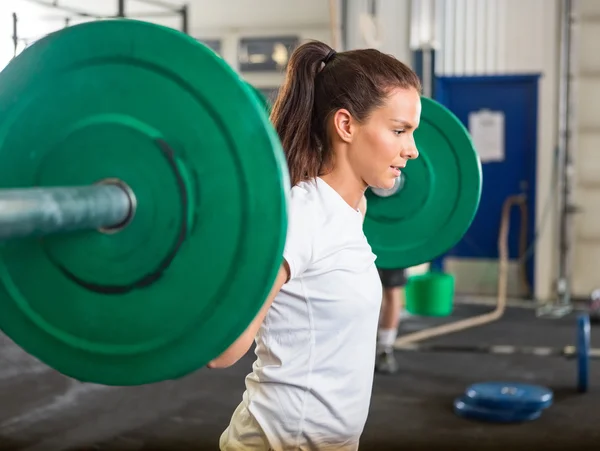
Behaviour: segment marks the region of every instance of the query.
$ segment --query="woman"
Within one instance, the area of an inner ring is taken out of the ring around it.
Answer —
[[[364,193],[368,186],[390,189],[408,160],[418,157],[413,135],[420,118],[420,83],[414,72],[394,58],[374,50],[357,50],[338,53],[322,42],[309,42],[296,49],[290,58],[285,79],[272,109],[271,119],[279,135],[287,158],[292,186],[289,210],[289,225],[282,265],[268,299],[253,322],[238,340],[208,367],[215,368],[229,367],[245,354],[255,339],[257,360],[246,380],[246,391],[220,441],[221,450],[356,450],[366,421],[372,389],[378,320],[382,293],[374,255],[363,233],[362,224],[366,208]]]

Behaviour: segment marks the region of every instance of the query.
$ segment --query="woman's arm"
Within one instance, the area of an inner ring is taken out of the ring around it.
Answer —
[[[290,270],[288,265],[285,261],[280,268],[278,274],[271,290],[262,308],[252,322],[239,338],[225,351],[218,357],[206,365],[210,368],[226,368],[236,363],[240,358],[246,354],[252,343],[274,299],[282,287],[289,280]]]

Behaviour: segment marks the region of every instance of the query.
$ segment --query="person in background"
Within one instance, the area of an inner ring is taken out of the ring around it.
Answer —
[[[375,370],[380,373],[385,373],[390,374],[397,371],[397,363],[394,356],[393,349],[393,345],[397,337],[401,309],[404,303],[404,288],[407,280],[406,269],[401,268],[397,269],[383,269],[379,268],[378,270],[383,288],[383,296],[377,340],[377,355],[375,365]]]

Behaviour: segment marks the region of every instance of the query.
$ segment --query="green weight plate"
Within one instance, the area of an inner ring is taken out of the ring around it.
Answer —
[[[201,367],[224,351],[244,331],[264,302],[280,266],[286,232],[286,207],[289,182],[282,149],[266,114],[251,90],[225,62],[192,38],[169,28],[134,20],[108,20],[72,26],[41,39],[12,61],[0,75],[0,188],[86,185],[113,178],[124,181],[136,195],[137,211],[131,223],[117,234],[90,231],[11,241],[0,246],[0,328],[20,346],[50,366],[78,380],[111,385],[137,385],[181,377]]]
[[[262,91],[250,84],[248,84],[252,90],[255,94],[259,102],[267,112],[268,113],[270,113],[270,110],[271,106],[269,101]]]
[[[369,189],[366,193],[368,206],[364,227],[365,233],[377,257],[376,265],[381,268],[406,268],[430,261],[447,251],[458,242],[468,229],[475,215],[480,200],[482,184],[481,165],[467,130],[456,116],[443,106],[431,99],[422,97],[422,109],[420,126],[415,133],[416,144],[420,154],[416,160],[409,161],[402,173],[403,179],[396,185],[397,191],[390,195]]]

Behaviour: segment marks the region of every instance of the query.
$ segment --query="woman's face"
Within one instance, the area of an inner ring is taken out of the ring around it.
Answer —
[[[409,159],[414,159],[419,157],[414,138],[414,131],[419,125],[421,110],[420,96],[416,89],[410,89],[396,89],[391,92],[384,105],[374,110],[367,120],[356,126],[347,154],[348,160],[355,173],[359,175],[366,185],[377,188],[386,189],[391,189]]]

